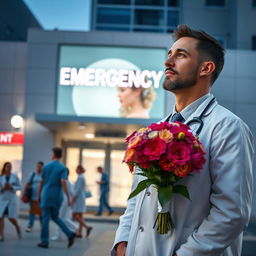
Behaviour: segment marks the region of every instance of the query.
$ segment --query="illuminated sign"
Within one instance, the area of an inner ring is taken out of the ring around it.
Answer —
[[[162,71],[157,72],[153,70],[152,71],[146,70],[141,71],[137,70],[129,70],[121,69],[119,70],[115,69],[103,70],[105,69],[81,68],[62,67],[60,70],[60,85],[67,86],[96,86],[119,87],[131,87],[133,86],[137,88],[141,87],[146,88],[153,87],[158,89],[160,80],[163,74]],[[152,77],[152,81],[150,80]]]
[[[9,132],[11,133],[5,132],[0,132],[0,144],[14,144],[23,145],[24,143],[24,135],[21,133],[15,133]]]
[[[105,117],[146,118],[157,118],[161,119],[164,115],[164,91],[162,87],[164,66],[167,50],[164,48],[122,47],[110,46],[92,46],[70,45],[61,45],[59,51],[58,77],[57,92],[57,106],[56,110],[58,115],[90,116],[99,117]]]

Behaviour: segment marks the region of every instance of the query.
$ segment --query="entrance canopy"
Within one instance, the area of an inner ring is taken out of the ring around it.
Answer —
[[[152,123],[160,120],[153,119],[124,118],[122,118],[91,117],[59,115],[51,114],[35,114],[35,120],[53,132],[57,132],[65,140],[88,140],[92,139],[103,142],[104,141],[109,142],[109,140],[115,142],[119,142],[123,141],[125,137],[134,131],[142,127],[148,126]]]

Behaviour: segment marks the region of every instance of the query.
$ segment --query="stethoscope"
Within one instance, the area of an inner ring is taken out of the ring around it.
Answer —
[[[215,101],[215,96],[207,105],[199,116],[195,117],[186,123],[186,125],[190,126],[193,123],[199,123],[199,126],[195,132],[196,137],[199,137],[199,135],[204,125],[203,119],[202,121],[203,116],[210,107]],[[169,115],[165,121],[166,122],[168,122],[170,119],[172,115],[173,114]]]

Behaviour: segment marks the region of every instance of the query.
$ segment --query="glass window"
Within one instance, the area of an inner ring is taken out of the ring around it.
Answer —
[[[17,174],[21,181],[22,176],[22,172],[21,167],[22,167],[23,151],[23,146],[9,145],[1,145],[0,148],[0,173],[5,162],[11,162],[12,166],[12,172],[16,174]],[[36,167],[36,159],[35,161],[35,169]]]
[[[129,5],[131,0],[98,0],[98,4],[114,4],[125,5]]]
[[[129,27],[123,27],[115,26],[117,27],[103,26],[98,26],[97,25],[96,30],[111,31],[129,31]]]
[[[252,0],[252,6],[255,7],[256,7],[256,0]]]
[[[171,7],[178,7],[180,5],[179,0],[168,0],[168,6]]]
[[[164,29],[158,28],[149,28],[145,27],[141,28],[142,27],[137,27],[136,29],[136,26],[133,30],[133,31],[144,32],[155,32],[159,33],[160,32],[164,32]]]
[[[252,36],[252,50],[256,51],[256,36]]]
[[[123,163],[122,162],[125,152],[124,150],[112,150],[111,153],[111,163],[110,190],[109,201],[111,206],[125,207],[127,204],[127,199],[131,191],[131,188],[134,176],[129,172],[129,169],[127,165]]]
[[[135,4],[138,5],[144,5],[163,6],[164,4],[164,0],[135,0]]]
[[[167,24],[168,26],[172,26],[176,27],[179,23],[179,12],[177,11],[168,11],[168,19]]]
[[[142,25],[164,25],[164,19],[163,21],[164,14],[163,16],[163,11],[157,10],[142,10],[138,9],[140,10],[135,10],[135,24]]]
[[[130,22],[130,9],[116,8],[99,8],[98,10],[97,19],[97,23],[112,24],[129,24]]]
[[[224,7],[225,5],[225,0],[206,0],[206,6],[220,7]]]
[[[78,166],[79,162],[79,157],[80,149],[78,148],[72,147],[68,147],[66,151],[66,165],[69,170],[69,179],[71,183],[74,183],[76,180],[77,179],[76,168]]]

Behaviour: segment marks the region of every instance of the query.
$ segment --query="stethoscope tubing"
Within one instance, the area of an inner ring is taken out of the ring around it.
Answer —
[[[204,109],[199,116],[195,117],[194,117],[189,121],[185,124],[189,126],[193,123],[199,123],[199,127],[197,129],[195,133],[195,134],[198,138],[204,125],[203,119],[202,121],[203,116],[210,107],[215,101],[215,99],[216,101],[215,96],[207,105]],[[169,121],[171,116],[173,116],[171,115],[173,114],[169,115],[165,121]]]

